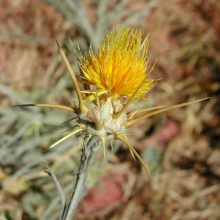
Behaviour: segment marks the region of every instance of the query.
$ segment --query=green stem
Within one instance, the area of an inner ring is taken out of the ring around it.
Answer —
[[[77,172],[75,185],[68,204],[61,217],[61,220],[72,220],[74,214],[79,203],[85,194],[85,185],[87,178],[89,170],[90,165],[91,165],[95,158],[97,150],[99,149],[102,144],[101,139],[96,136],[92,136],[87,135],[84,139],[84,144],[80,161],[80,164]]]

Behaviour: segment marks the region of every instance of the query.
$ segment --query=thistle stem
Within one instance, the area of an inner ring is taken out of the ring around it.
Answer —
[[[73,217],[77,207],[79,203],[85,194],[86,187],[85,187],[88,174],[89,170],[90,167],[95,158],[96,154],[98,150],[102,145],[101,139],[96,136],[87,135],[84,139],[84,144],[81,157],[80,162],[76,176],[76,181],[68,204],[66,208],[62,214],[61,220],[72,220]]]

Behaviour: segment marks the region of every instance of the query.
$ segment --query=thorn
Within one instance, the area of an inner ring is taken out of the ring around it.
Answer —
[[[118,119],[125,111],[134,99],[135,96],[140,89],[146,81],[147,77],[149,76],[147,75],[142,82],[137,88],[133,94],[129,99],[127,102],[120,111],[115,114],[113,114],[113,119]]]
[[[75,130],[61,139],[49,147],[49,149],[53,148],[54,147],[65,140],[74,135],[80,132],[80,131],[84,131],[82,130],[84,129],[80,128],[76,130]]]
[[[137,152],[133,147],[126,139],[125,137],[121,135],[117,135],[116,138],[116,139],[120,140],[128,147],[130,151],[132,151],[133,154],[137,157],[141,164],[144,168],[145,170],[148,174],[152,181],[155,183],[145,163]]]
[[[60,133],[65,133],[72,130],[77,127],[79,126],[77,125],[76,125]]]
[[[15,105],[11,107],[30,107],[34,106],[39,107],[48,107],[52,108],[61,109],[69,111],[74,112],[73,108],[72,108],[68,106],[61,105],[51,104],[25,104],[21,105]]]
[[[74,117],[60,124],[61,125],[63,125],[77,118],[78,117]]]
[[[128,119],[132,119],[134,116],[134,115],[138,113],[138,110],[135,110],[135,111],[127,113],[127,115]]]
[[[152,107],[148,108],[140,109],[127,113],[127,116],[131,118],[133,118],[135,114],[142,113],[148,111],[152,111],[158,109],[164,108],[167,106],[164,105],[162,106]]]
[[[131,154],[133,159],[136,161],[135,155],[133,153],[130,149],[129,150]]]
[[[57,44],[64,61],[69,72],[71,77],[76,90],[77,95],[79,102],[79,107],[80,109],[83,114],[87,114],[88,110],[89,109],[85,106],[84,101],[82,97],[82,96],[77,80],[74,72],[73,71],[71,66],[64,52],[58,42],[57,40],[56,42]]]
[[[171,106],[166,107],[149,113],[143,115],[127,121],[125,124],[126,128],[127,127],[143,119],[159,114],[167,111],[173,109],[186,106],[199,102],[209,99],[211,97],[206,97],[208,98],[205,98],[194,101],[184,103]]]

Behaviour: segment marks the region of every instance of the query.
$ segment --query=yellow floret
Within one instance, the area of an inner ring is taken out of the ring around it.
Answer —
[[[134,98],[144,98],[147,92],[152,86],[152,79],[146,79],[149,67],[147,63],[148,59],[148,54],[147,56],[149,42],[147,38],[142,46],[141,39],[141,32],[127,27],[125,28],[120,28],[115,31],[110,32],[104,39],[101,44],[97,54],[95,54],[91,48],[89,58],[85,57],[81,60],[80,65],[85,77],[90,84],[95,85],[101,93],[106,93],[115,97],[121,96],[125,96],[130,97],[136,90],[141,83],[145,80],[145,82],[138,91]]]

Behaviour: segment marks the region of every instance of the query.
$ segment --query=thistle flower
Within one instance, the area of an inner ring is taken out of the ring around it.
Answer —
[[[145,99],[148,91],[153,85],[153,80],[148,78],[149,73],[152,71],[153,67],[150,68],[148,61],[148,49],[149,41],[147,37],[142,43],[141,32],[129,27],[122,28],[122,27],[107,34],[102,43],[96,55],[91,48],[88,56],[83,57],[79,63],[81,69],[84,75],[84,82],[89,88],[85,91],[81,91],[78,84],[76,77],[62,49],[58,44],[59,49],[71,76],[78,98],[78,106],[69,106],[45,104],[31,104],[22,106],[33,106],[57,108],[73,112],[79,116],[74,120],[77,120],[78,127],[69,134],[64,137],[50,147],[53,147],[68,138],[78,133],[86,131],[93,135],[99,136],[102,140],[105,154],[105,146],[106,140],[119,139],[127,146],[134,157],[137,157],[140,162],[151,178],[151,176],[146,165],[135,149],[131,146],[126,137],[126,131],[129,126],[138,121],[166,111],[172,109],[185,106],[197,102],[204,100],[204,99],[166,107],[160,107],[148,109],[139,109],[133,112],[126,113],[128,106],[138,99],[141,98]],[[136,113],[142,113],[141,116],[135,117]]]
[[[134,30],[128,27],[125,28],[119,28],[116,32],[112,31],[106,36],[102,42],[98,51],[98,54],[94,54],[93,50],[90,48],[90,58],[84,57],[80,63],[81,68],[87,81],[98,88],[98,94],[106,93],[110,96],[114,95],[114,98],[121,96],[131,97],[143,81],[142,86],[135,95],[135,98],[146,98],[146,93],[152,86],[152,80],[147,78],[149,69],[148,62],[148,49],[149,41],[147,37],[142,45],[141,38],[141,34],[138,30]]]

